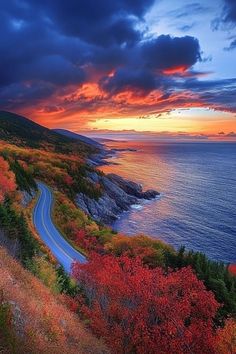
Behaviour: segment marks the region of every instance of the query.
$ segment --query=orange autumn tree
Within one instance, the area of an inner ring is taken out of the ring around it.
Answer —
[[[84,292],[85,302],[79,299],[82,303],[81,311],[84,316],[89,319],[92,330],[99,336],[103,337],[113,350],[117,353],[158,354],[167,354],[171,353],[180,354],[190,353],[195,354],[214,353],[214,340],[213,319],[219,306],[214,297],[213,293],[206,290],[202,282],[198,280],[191,268],[186,268],[165,274],[161,268],[152,269],[144,267],[140,259],[123,256],[119,258],[110,255],[104,256],[94,254],[86,265],[75,264],[73,268],[73,274],[79,281]]]
[[[235,354],[236,352],[236,320],[234,319],[228,319],[225,324],[224,328],[218,329],[217,333],[216,342],[216,350],[217,354]]]
[[[11,171],[10,171],[8,162],[3,159],[4,158],[0,156],[0,202],[1,204],[4,200],[5,196],[9,193],[13,192],[16,188],[15,177],[14,173]]]

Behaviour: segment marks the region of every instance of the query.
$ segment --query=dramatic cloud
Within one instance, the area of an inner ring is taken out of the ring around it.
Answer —
[[[236,102],[234,98],[236,95],[236,78],[231,79],[199,81],[195,79],[187,79],[183,85],[183,89],[184,88],[199,95],[199,99],[200,99],[210,106],[216,109],[229,111],[236,112]]]
[[[126,68],[122,68],[117,70],[113,76],[105,78],[101,80],[101,85],[103,89],[114,94],[119,92],[133,90],[138,91],[142,91],[143,93],[147,92],[147,93],[153,90],[158,86],[156,82],[155,77],[150,71],[144,70],[133,70]]]
[[[87,42],[104,46],[109,46],[113,44],[131,44],[140,39],[140,32],[135,28],[139,20],[141,20],[146,12],[154,2],[154,0],[139,0],[135,1],[129,0],[118,0],[114,1],[108,0],[100,0],[96,2],[93,0],[80,1],[76,0],[67,1],[63,0],[43,0],[39,2],[35,0],[35,6],[39,4],[39,10],[43,9],[55,24],[58,30],[67,35],[78,37]]]
[[[174,70],[182,68],[185,71],[197,62],[200,58],[200,47],[198,42],[195,38],[188,36],[180,38],[162,35],[152,40],[146,41],[140,45],[133,48],[133,51],[130,51],[130,56],[124,68],[120,68],[115,71],[113,75],[106,77],[101,80],[101,84],[103,89],[109,92],[116,93],[126,90],[131,90],[139,92],[148,93],[153,90],[162,87],[164,90],[170,80],[160,75],[166,70],[170,69]]]
[[[236,24],[236,4],[235,0],[223,0],[224,5],[222,11],[221,16],[216,18],[212,21],[212,28],[215,30],[222,29],[226,29],[228,30],[234,28]]]
[[[17,111],[59,116],[62,120],[64,115],[78,112],[84,117],[88,114],[112,115],[143,114],[167,111],[174,107],[184,107],[209,105],[218,109],[235,111],[235,81],[226,80],[204,81],[200,70],[195,70],[194,65],[202,62],[199,40],[193,36],[180,36],[150,32],[146,20],[146,15],[154,4],[155,0],[101,0],[97,1],[91,0],[40,0],[2,0],[0,11],[1,20],[0,25],[1,34],[0,39],[0,108]],[[182,21],[190,11],[201,15],[209,8],[196,2],[168,13]],[[233,1],[226,0],[222,22],[235,23],[235,7]],[[190,25],[183,23],[182,31],[190,30],[196,23]],[[158,1],[155,6],[158,12]]]
[[[224,1],[224,5],[221,16],[217,18],[212,21],[212,26],[214,30],[218,30],[221,29],[225,30],[229,32],[235,29],[236,25],[236,1],[234,0],[222,0]],[[225,50],[232,50],[236,48],[236,36],[234,31],[234,35],[230,38],[234,40],[232,40],[229,46],[225,47]]]
[[[223,21],[226,22],[230,22],[234,24],[235,27],[236,23],[236,4],[235,0],[223,0],[225,1],[224,14]]]
[[[193,65],[199,60],[201,59],[200,52],[200,48],[198,40],[190,36],[186,36],[181,38],[176,37],[172,38],[171,36],[167,35],[162,35],[150,41],[145,42],[142,47],[142,57],[144,58],[145,66],[149,68],[158,70],[163,69],[168,69],[174,67],[183,67],[187,69]]]
[[[197,2],[195,2],[182,6],[175,10],[170,11],[168,14],[170,16],[176,19],[184,19],[189,16],[189,14],[193,13],[199,15],[203,14],[207,11],[209,10],[209,6],[203,5]]]
[[[226,50],[230,50],[228,51],[235,49],[236,47],[236,39],[232,41],[229,46],[224,49]]]

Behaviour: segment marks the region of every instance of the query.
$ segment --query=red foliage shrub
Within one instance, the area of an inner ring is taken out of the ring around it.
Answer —
[[[75,235],[75,240],[77,244],[83,247],[83,245],[86,235],[86,233],[84,229],[80,229],[79,231],[78,229]]]
[[[73,298],[72,297],[65,294],[61,295],[61,297],[62,298],[64,303],[69,310],[75,313],[77,313],[79,308],[79,305],[77,301]]]
[[[96,237],[88,234],[85,229],[80,229],[75,232],[75,243],[80,247],[88,251],[91,251],[98,252],[102,250],[102,246],[98,243],[98,241]]]
[[[190,353],[195,354],[214,353],[213,342],[214,333],[213,328],[213,319],[219,306],[214,297],[213,293],[206,291],[202,282],[197,279],[191,268],[184,268],[178,271],[165,274],[161,268],[150,269],[143,266],[139,258],[129,258],[125,256],[118,258],[111,256],[101,256],[94,254],[86,265],[75,264],[73,271],[74,275],[82,285],[85,291],[86,299],[82,308],[82,313],[89,319],[92,330],[98,335],[103,337],[113,350],[117,353],[179,354]]]
[[[74,182],[72,177],[69,175],[65,175],[64,180],[64,181],[67,186],[71,186],[73,183]]]

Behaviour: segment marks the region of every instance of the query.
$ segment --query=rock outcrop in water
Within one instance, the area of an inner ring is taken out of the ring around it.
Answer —
[[[103,188],[102,196],[98,200],[90,198],[83,193],[79,193],[76,198],[76,203],[85,213],[89,215],[95,220],[106,224],[110,224],[116,220],[123,211],[129,210],[130,206],[134,204],[140,204],[143,199],[149,200],[153,199],[159,195],[158,191],[150,190],[143,192],[141,185],[123,178],[115,174],[101,175],[95,172],[88,173],[87,179],[94,184],[99,183]]]

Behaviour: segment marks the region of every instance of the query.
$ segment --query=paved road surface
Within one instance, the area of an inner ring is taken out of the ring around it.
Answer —
[[[50,189],[43,183],[39,182],[38,186],[40,193],[39,198],[34,210],[33,217],[35,227],[37,231],[41,238],[44,242],[49,248],[58,261],[64,268],[66,272],[70,272],[72,263],[75,261],[82,263],[86,263],[86,258],[84,255],[77,251],[67,242],[54,225],[51,216],[51,211],[53,200],[52,193]]]

